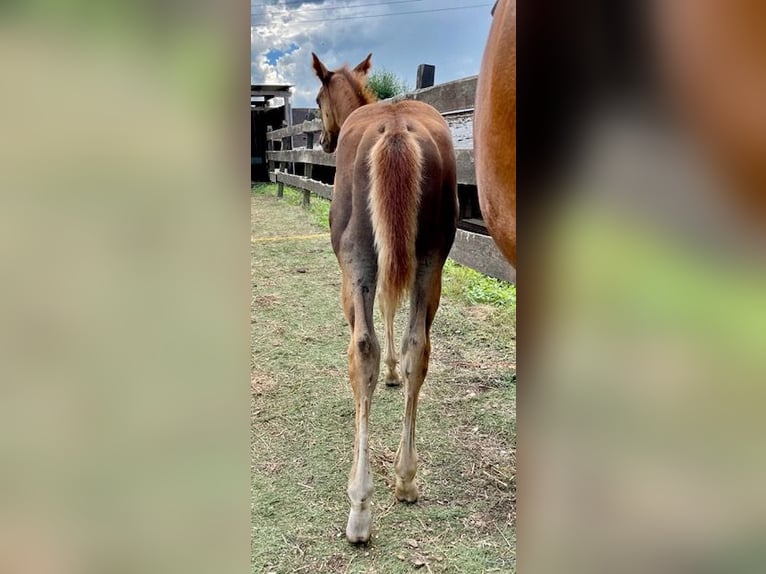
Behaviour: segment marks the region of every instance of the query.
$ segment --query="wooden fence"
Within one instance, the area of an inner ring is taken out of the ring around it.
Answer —
[[[472,146],[472,118],[476,81],[476,76],[415,91],[393,99],[414,99],[426,102],[433,106],[442,114],[452,130],[457,162],[457,171],[461,209],[455,241],[450,257],[457,262],[488,275],[511,282],[515,281],[515,271],[502,256],[489,236],[478,212],[474,158]],[[277,130],[269,130],[267,134],[267,154],[270,180],[278,185],[278,196],[282,198],[284,185],[303,190],[303,206],[309,206],[311,194],[327,199],[332,199],[333,186],[314,177],[314,168],[319,166],[325,170],[324,179],[328,180],[327,168],[334,174],[335,154],[328,154],[320,149],[314,149],[314,142],[322,128],[321,120],[317,119]],[[306,133],[307,143],[305,148],[293,149],[292,137]]]

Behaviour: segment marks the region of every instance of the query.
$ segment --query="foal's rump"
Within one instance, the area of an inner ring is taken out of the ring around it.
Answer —
[[[339,173],[336,179],[336,194],[352,193],[354,210],[365,210],[366,214],[358,213],[356,217],[368,218],[373,233],[378,267],[378,292],[385,302],[396,306],[412,284],[418,255],[434,250],[448,252],[454,235],[454,224],[457,210],[455,157],[448,126],[436,109],[420,102],[405,101],[392,104],[382,103],[359,108],[348,119],[341,133],[337,154],[352,158],[353,172]]]

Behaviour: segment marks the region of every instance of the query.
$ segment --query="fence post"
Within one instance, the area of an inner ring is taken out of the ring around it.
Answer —
[[[309,179],[312,179],[313,169],[313,163],[305,163],[304,166],[304,176]],[[310,150],[313,149],[314,132],[309,132],[306,134],[307,138],[306,148]],[[303,207],[308,208],[310,204],[310,191],[306,190],[303,190]]]
[[[431,87],[434,85],[435,75],[435,66],[427,64],[420,64],[417,69],[416,82],[416,89]]]
[[[304,208],[308,208],[310,204],[310,196],[311,194],[309,190],[303,189],[303,199],[302,204]],[[313,164],[307,162],[304,166],[304,176],[309,179],[312,179],[313,168]]]
[[[270,133],[272,130],[272,126],[268,125],[266,128],[267,136],[267,169],[269,172],[273,172],[275,168],[275,163],[272,158],[268,156],[268,151],[274,151],[273,141],[270,137]]]
[[[287,136],[282,139],[282,150],[292,150],[293,146],[292,145],[292,136]],[[287,173],[294,173],[294,163],[288,163],[290,164],[285,164]]]
[[[284,173],[286,170],[286,162],[283,160],[279,160],[279,168],[276,174],[277,184],[277,198],[283,198],[284,183],[279,180],[279,173]],[[284,143],[284,139],[279,139],[279,151],[284,151],[285,146]]]

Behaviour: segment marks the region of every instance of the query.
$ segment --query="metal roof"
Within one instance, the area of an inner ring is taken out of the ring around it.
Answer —
[[[267,93],[280,92],[287,92],[289,95],[290,89],[294,86],[289,84],[251,84],[251,95],[262,95],[266,92]]]
[[[290,109],[291,91],[292,85],[288,84],[251,84],[251,109],[266,108],[270,105],[272,99],[277,98],[282,98],[288,115],[291,115]],[[290,119],[288,118],[289,125],[291,125]]]

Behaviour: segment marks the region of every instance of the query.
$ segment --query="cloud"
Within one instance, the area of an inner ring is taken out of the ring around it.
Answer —
[[[427,63],[436,65],[436,79],[438,83],[477,74],[491,20],[490,7],[446,12],[396,16],[379,16],[385,14],[447,7],[444,2],[433,0],[416,0],[406,3],[369,6],[372,0],[322,0],[300,4],[252,5],[251,50],[251,83],[288,83],[294,85],[293,104],[298,107],[312,107],[319,86],[311,67],[311,52],[315,51],[331,69],[346,63],[354,65],[363,59],[369,52],[373,52],[373,67],[385,67],[406,80],[409,85],[414,86],[417,65]],[[359,15],[370,16],[362,19],[342,20],[337,18]]]

